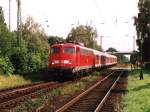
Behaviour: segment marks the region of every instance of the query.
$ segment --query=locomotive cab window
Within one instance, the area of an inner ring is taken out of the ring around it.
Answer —
[[[60,48],[56,47],[52,47],[54,48],[51,48],[51,52],[52,54],[59,53],[60,53]]]
[[[64,53],[68,54],[72,54],[76,51],[75,50],[73,47],[65,47],[64,49]]]

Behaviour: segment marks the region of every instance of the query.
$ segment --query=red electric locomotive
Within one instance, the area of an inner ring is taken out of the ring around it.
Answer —
[[[99,51],[94,50],[83,46],[83,45],[76,43],[59,43],[51,46],[51,48],[49,56],[49,70],[52,72],[58,73],[62,73],[67,72],[76,73],[84,71],[90,71],[96,68],[100,68],[104,66],[106,66],[113,65],[117,63],[117,59],[116,56],[111,55],[103,53]]]

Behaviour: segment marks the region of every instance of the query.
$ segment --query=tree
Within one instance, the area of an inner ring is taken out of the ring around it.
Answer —
[[[1,7],[0,8],[0,55],[5,56],[9,56],[11,54],[12,50],[13,47],[15,43],[15,39],[16,37],[15,33],[11,32],[10,33],[5,22],[3,11]]]
[[[8,30],[5,22],[4,15],[2,8],[1,6],[0,9],[0,33],[7,32],[8,32]]]
[[[9,74],[13,72],[14,68],[13,69],[12,63],[11,63],[9,58],[13,51],[15,42],[15,33],[11,32],[10,33],[5,22],[4,15],[2,8],[1,6],[0,8],[0,72],[5,74]]]
[[[107,48],[109,49],[105,51],[107,52],[116,52],[118,51],[114,48],[110,47],[111,48]]]
[[[81,25],[77,26],[76,28],[72,28],[69,34],[68,33],[68,38],[67,36],[66,41],[71,41],[80,42],[84,43],[84,45],[90,48],[95,48],[93,49],[101,50],[101,47],[97,45],[96,39],[98,35],[97,34],[96,28],[95,30],[93,27],[86,25],[87,26]]]
[[[150,46],[149,48],[150,42],[150,1],[148,0],[139,0],[138,5],[139,10],[138,17],[134,17],[136,29],[138,38],[137,41],[137,45],[139,46],[139,50],[141,53],[142,61],[147,62],[145,61],[150,61]]]
[[[21,73],[25,73],[37,71],[46,67],[47,67],[48,62],[48,58],[49,46],[47,38],[47,36],[44,31],[40,24],[36,23],[33,19],[32,17],[28,17],[26,21],[22,26],[22,31],[21,50],[16,50],[16,52],[13,52],[15,53],[11,55],[11,60],[15,69],[16,69],[16,72]]]
[[[49,36],[48,38],[48,42],[50,45],[60,42],[65,42],[66,40],[61,37],[55,36]]]
[[[136,51],[134,51],[132,55],[131,53],[130,60],[131,64],[136,65],[134,64],[138,64],[137,63],[140,59],[140,54]]]

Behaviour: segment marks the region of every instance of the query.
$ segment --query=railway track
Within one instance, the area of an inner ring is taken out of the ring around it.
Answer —
[[[57,110],[55,111],[58,112],[97,112],[101,111],[102,108],[103,110],[104,102],[105,104],[108,98],[111,94],[111,92],[114,88],[119,80],[120,80],[121,76],[122,74],[123,76],[124,71],[117,71],[115,72],[114,72],[107,76],[105,78],[98,82],[87,90],[79,95],[79,96],[76,97],[66,104]],[[109,109],[109,106],[108,107]]]
[[[44,81],[40,81],[38,82],[32,83],[30,84],[26,84],[18,86],[8,88],[2,89],[0,89],[0,94],[3,92],[8,91],[6,92],[10,91],[21,88],[23,88],[35,85],[39,84],[44,83]]]
[[[56,81],[54,82],[46,82],[42,81],[30,84],[27,84],[11,88],[4,89],[0,90],[0,111],[4,109],[9,109],[14,108],[18,103],[19,105],[19,103],[31,98],[35,98],[39,93],[45,93],[51,90],[64,85],[75,82],[78,80],[74,80],[75,81],[71,81],[61,82],[61,83]],[[77,79],[79,80],[81,79]]]
[[[17,87],[9,89],[3,90],[0,91],[0,109],[6,109],[15,107],[19,102],[22,102],[28,99],[35,97],[40,93],[43,93],[55,88],[61,85],[57,82],[39,82],[37,83],[31,84]]]
[[[128,75],[127,77],[127,73],[126,71],[125,75],[123,75],[117,83],[117,84],[113,90],[112,90],[110,95],[109,96],[107,100],[104,104],[101,110],[103,112],[112,112],[112,110],[115,110],[115,112],[120,112],[122,108],[121,107],[120,102],[121,104],[122,95],[126,93],[127,92],[126,87],[127,89],[127,82],[128,80],[127,79]]]

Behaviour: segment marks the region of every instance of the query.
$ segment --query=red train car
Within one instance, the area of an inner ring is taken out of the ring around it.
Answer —
[[[76,73],[84,71],[90,71],[96,68],[100,68],[104,66],[106,66],[113,65],[117,63],[116,57],[112,55],[106,54],[99,51],[94,50],[83,46],[83,45],[75,43],[59,43],[51,46],[49,57],[49,71],[53,72],[62,73],[67,72]]]

